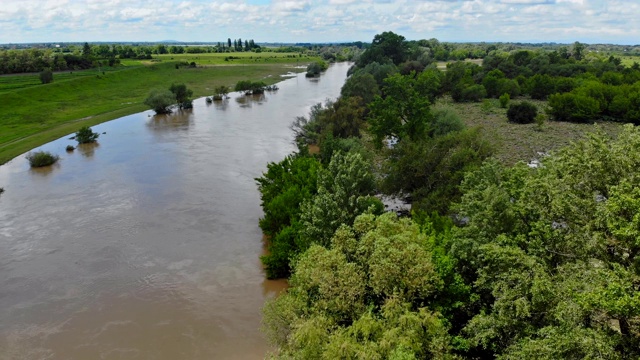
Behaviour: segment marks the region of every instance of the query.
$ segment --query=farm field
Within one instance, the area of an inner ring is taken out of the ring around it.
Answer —
[[[118,70],[99,72],[92,70],[80,72],[54,74],[54,82],[46,85],[34,83],[34,78],[39,82],[38,75],[25,75],[5,76],[0,78],[0,92],[3,98],[3,105],[0,110],[0,165],[16,156],[42,144],[73,132],[82,126],[89,126],[148,109],[142,102],[152,89],[168,89],[172,83],[183,83],[194,92],[194,97],[211,95],[215,86],[226,85],[233,87],[240,80],[263,81],[269,85],[281,80],[280,75],[300,71],[313,59],[301,60],[290,58],[287,62],[281,58],[271,59],[263,63],[216,65],[218,61],[224,62],[224,57],[208,56],[209,62],[196,62],[197,67],[176,67],[177,61],[186,61],[187,57],[178,59],[172,60],[162,61],[143,66],[140,61],[127,63]]]

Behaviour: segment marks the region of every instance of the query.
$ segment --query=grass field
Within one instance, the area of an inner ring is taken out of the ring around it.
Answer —
[[[260,53],[246,52],[233,52],[231,53],[214,53],[192,54],[172,54],[154,55],[152,60],[139,60],[125,59],[121,60],[122,64],[128,66],[134,66],[142,64],[151,64],[161,62],[176,62],[180,61],[189,63],[194,62],[199,66],[224,65],[233,65],[244,64],[244,65],[265,63],[272,64],[291,64],[308,63],[319,58],[302,55],[301,57],[299,53],[286,53],[264,52]]]
[[[515,124],[507,121],[506,110],[499,107],[499,100],[487,100],[483,103],[454,103],[450,98],[440,100],[436,106],[451,106],[463,120],[467,126],[477,126],[481,127],[483,135],[490,141],[495,144],[496,152],[495,156],[504,164],[511,165],[519,161],[527,162],[541,157],[540,153],[546,153],[556,150],[584,137],[587,133],[596,131],[596,126],[592,124],[581,124],[546,120],[540,130],[537,124]],[[612,136],[617,135],[622,127],[622,123],[602,122],[596,125]],[[547,103],[543,101],[528,100],[537,105],[539,112],[543,113]]]
[[[0,165],[14,157],[47,142],[76,131],[82,126],[89,126],[148,109],[142,103],[152,89],[168,89],[172,83],[184,83],[194,91],[194,97],[211,95],[214,87],[220,85],[228,85],[232,87],[240,80],[261,80],[268,84],[272,84],[281,80],[280,75],[294,70],[293,65],[305,65],[315,58],[304,61],[291,58],[287,61],[270,61],[253,64],[228,64],[215,66],[215,62],[220,60],[215,56],[208,56],[210,62],[195,68],[182,67],[178,69],[170,59],[147,66],[141,66],[139,62],[130,63],[121,70],[100,72],[95,71],[70,74],[66,77],[54,74],[54,82],[46,85],[36,84],[21,87],[15,84],[28,83],[30,75],[2,77],[5,90],[2,94],[2,105],[0,109]],[[12,82],[15,89],[10,90]]]
[[[1,94],[25,88],[41,85],[39,74],[18,74],[14,75],[4,75],[0,76],[0,94]],[[118,68],[112,68],[104,67],[99,70],[95,69],[75,71],[54,72],[54,81],[58,82],[71,80],[83,77],[99,75],[99,74],[122,70]]]

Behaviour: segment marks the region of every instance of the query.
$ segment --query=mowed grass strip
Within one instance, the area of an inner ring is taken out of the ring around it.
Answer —
[[[213,87],[221,85],[233,86],[240,80],[263,81],[269,85],[281,80],[280,75],[292,71],[291,64],[256,64],[237,66],[212,66],[191,68],[183,67],[176,69],[174,63],[161,63],[155,65],[138,67],[76,78],[65,81],[55,81],[50,84],[34,86],[9,92],[2,94],[2,104],[0,108],[0,165],[16,156],[45,143],[75,131],[82,126],[89,126],[148,109],[142,103],[152,89],[168,89],[172,83],[184,83],[194,91],[194,97],[212,95]]]

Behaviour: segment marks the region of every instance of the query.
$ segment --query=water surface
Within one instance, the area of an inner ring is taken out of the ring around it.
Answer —
[[[302,74],[279,83],[280,91],[255,98],[236,95],[222,103],[206,104],[203,98],[195,101],[193,110],[160,117],[148,111],[92,127],[101,134],[98,144],[81,146],[70,154],[63,149],[74,142],[66,137],[40,147],[62,156],[58,164],[44,169],[30,169],[23,155],[0,167],[0,186],[7,190],[0,197],[0,359],[262,359],[269,348],[260,332],[261,307],[266,298],[275,296],[285,285],[281,282],[265,281],[259,258],[263,251],[262,235],[256,223],[262,214],[254,178],[261,175],[269,161],[278,161],[294,149],[289,125],[296,116],[306,115],[311,105],[339,95],[349,64],[335,64],[319,79],[305,79]]]

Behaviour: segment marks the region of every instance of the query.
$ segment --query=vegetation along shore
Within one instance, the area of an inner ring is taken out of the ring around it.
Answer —
[[[449,61],[445,69],[438,69],[438,57],[453,51],[436,40],[408,41],[398,34],[387,32],[375,36],[371,45],[356,60],[339,98],[313,107],[308,117],[298,117],[292,125],[299,149],[279,162],[271,163],[258,181],[264,215],[259,224],[268,238],[269,253],[262,258],[269,278],[288,277],[290,289],[264,307],[264,331],[276,349],[271,356],[280,359],[368,358],[373,359],[518,359],[636,358],[640,355],[639,230],[640,192],[638,177],[640,138],[640,64],[624,64],[619,57],[597,53],[581,43],[550,48],[518,48],[476,43],[460,49],[463,60],[477,54],[483,62]],[[396,196],[410,204],[410,213],[387,212],[378,195]]]

